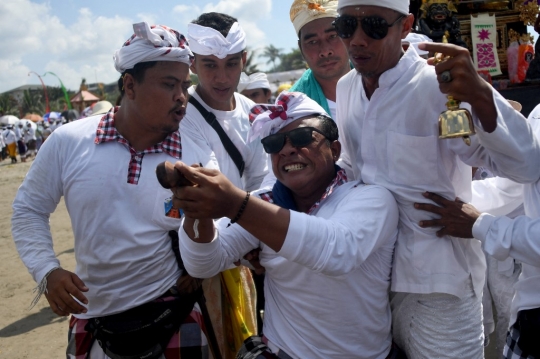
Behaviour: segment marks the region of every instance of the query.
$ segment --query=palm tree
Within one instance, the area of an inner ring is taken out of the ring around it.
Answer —
[[[9,94],[2,94],[0,97],[0,113],[4,115],[10,115],[19,116],[19,110],[17,106],[18,105],[16,100]]]
[[[257,68],[258,64],[254,63],[257,50],[252,50],[248,47],[246,47],[246,51],[248,55],[245,66],[244,67],[244,72],[248,75],[250,75],[256,72],[260,72],[261,71]]]
[[[275,62],[277,58],[278,60],[281,56],[282,49],[277,48],[272,45],[268,45],[268,46],[264,48],[264,52],[259,56],[268,58],[267,64],[272,63],[273,65],[273,70],[274,72],[276,68],[276,64]]]
[[[23,94],[22,109],[22,113],[32,113],[43,114],[45,110],[45,106],[43,104],[41,100],[42,99],[41,94],[37,91],[24,90]]]

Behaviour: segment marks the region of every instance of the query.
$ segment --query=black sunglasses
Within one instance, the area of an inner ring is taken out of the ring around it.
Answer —
[[[293,147],[304,147],[315,141],[312,135],[313,131],[317,132],[324,136],[327,140],[329,138],[321,131],[316,128],[312,127],[300,127],[290,131],[267,136],[261,140],[265,151],[270,154],[277,153],[283,148],[286,142],[286,138],[289,138],[290,142]]]
[[[360,21],[362,29],[367,36],[377,40],[383,39],[388,33],[388,29],[398,22],[401,19],[405,17],[405,15],[400,15],[394,22],[390,24],[383,18],[379,16],[369,16],[363,17]],[[358,26],[358,21],[357,17],[346,15],[340,15],[333,21],[333,25],[335,28],[337,33],[340,38],[349,38],[353,36]]]

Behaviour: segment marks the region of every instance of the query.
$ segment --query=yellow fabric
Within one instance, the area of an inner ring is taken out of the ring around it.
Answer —
[[[16,158],[17,145],[15,142],[7,145],[7,150],[9,157],[14,158]]]
[[[234,358],[242,345],[245,339],[256,333],[255,300],[251,296],[254,291],[254,286],[251,274],[247,268],[240,266],[221,273],[223,292],[223,301],[222,305],[225,330],[226,350],[223,356],[226,358]]]

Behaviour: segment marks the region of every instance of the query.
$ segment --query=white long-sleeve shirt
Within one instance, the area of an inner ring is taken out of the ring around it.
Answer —
[[[485,260],[479,242],[449,237],[444,241],[436,240],[436,228],[420,228],[417,222],[437,216],[417,209],[412,206],[416,202],[425,202],[422,192],[429,191],[453,199],[457,196],[466,202],[471,200],[471,166],[485,166],[496,174],[523,183],[536,181],[540,176],[540,147],[525,118],[515,111],[501,95],[493,90],[493,96],[497,110],[497,129],[491,133],[485,132],[475,116],[477,134],[471,137],[472,145],[468,146],[460,139],[438,139],[438,115],[446,109],[447,97],[440,92],[434,68],[430,66],[409,47],[396,66],[381,75],[379,85],[369,100],[366,96],[360,73],[352,71],[340,80],[337,87],[337,122],[344,154],[342,160],[351,167],[354,177],[366,183],[382,185],[394,194],[400,210],[400,223],[392,279],[392,291],[415,293],[447,293],[461,297],[466,293],[468,280],[472,277],[475,292],[480,298],[485,274]]]
[[[540,180],[535,183],[524,185],[524,194],[525,216],[520,216],[514,219],[503,217],[496,217],[486,214],[482,214],[473,226],[473,235],[482,242],[485,251],[500,261],[510,256],[522,262],[522,272],[515,287],[516,291],[512,304],[510,324],[512,325],[516,320],[518,311],[540,307],[540,184]],[[540,137],[540,104],[528,116],[536,135]]]
[[[31,127],[27,127],[25,131],[24,132],[24,141],[27,143],[32,140],[36,140],[35,130]]]
[[[235,261],[254,248],[261,246],[260,263],[266,268],[265,281],[265,308],[264,333],[271,343],[295,358],[359,358],[386,358],[391,346],[391,318],[388,297],[393,250],[397,232],[398,212],[396,204],[390,192],[379,186],[367,186],[349,182],[337,188],[310,215],[292,211],[287,235],[281,250],[277,253],[236,224],[226,228],[229,219],[222,219],[217,224],[217,235],[211,243],[194,243],[181,227],[180,232],[181,253],[187,270],[196,277],[210,277],[229,267]]]
[[[3,137],[6,145],[9,145],[16,142],[16,136],[13,130],[7,129],[2,133],[2,135]]]
[[[207,111],[212,112],[223,129],[241,154],[245,163],[245,167],[242,178],[237,167],[223,145],[216,131],[210,126],[199,112],[192,104],[188,104],[185,117],[180,123],[180,131],[183,137],[189,137],[198,152],[203,154],[201,161],[204,167],[218,168],[235,186],[251,191],[259,188],[264,176],[268,173],[267,156],[260,141],[254,141],[247,144],[247,139],[250,126],[248,115],[255,103],[239,93],[234,92],[236,107],[231,111],[220,111],[213,109],[206,104],[195,91],[195,87],[190,87],[189,92]],[[186,147],[186,153],[191,152],[191,147]]]
[[[13,206],[12,233],[19,254],[35,281],[39,283],[48,271],[60,265],[53,249],[53,242],[49,225],[49,218],[63,195],[69,213],[73,230],[76,265],[75,273],[80,277],[89,289],[85,294],[89,301],[87,314],[75,315],[81,319],[118,313],[152,300],[162,294],[174,284],[180,273],[167,231],[178,229],[181,220],[165,216],[165,200],[171,197],[171,192],[161,187],[157,180],[155,170],[157,165],[163,161],[174,161],[178,160],[166,153],[146,153],[142,159],[140,176],[137,185],[126,183],[131,156],[129,149],[117,141],[94,144],[97,128],[102,114],[73,122],[59,128],[49,137],[40,150],[16,196]],[[188,139],[182,138],[182,146],[189,147]]]

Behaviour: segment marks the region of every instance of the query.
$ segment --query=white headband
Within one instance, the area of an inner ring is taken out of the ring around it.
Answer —
[[[262,88],[270,89],[270,85],[266,74],[261,72],[255,73],[248,75],[242,72],[239,83],[237,87],[239,94],[245,90],[249,90],[253,89]]]
[[[407,15],[409,14],[409,0],[338,0],[338,12],[345,7],[350,6],[357,6],[368,5],[387,8],[392,9],[400,13]]]
[[[269,135],[276,133],[282,128],[298,119],[311,115],[322,115],[330,117],[322,107],[316,102],[303,93],[297,92],[291,92],[283,91],[276,100],[275,104],[258,104],[251,109],[249,116],[250,121],[252,124],[248,137],[248,142],[252,142],[258,138],[262,139]]]
[[[145,22],[133,24],[134,35],[128,40],[124,44],[113,56],[114,64],[117,71],[121,73],[134,67],[137,63],[153,61],[175,61],[185,63],[189,66],[193,59],[193,55],[184,36],[175,30],[161,25],[156,25],[151,27]]]
[[[229,31],[226,38],[218,31],[212,28],[198,25],[192,23],[188,24],[188,31],[187,35],[191,48],[194,53],[206,56],[209,55],[213,55],[221,59],[225,58],[227,55],[239,53],[246,48],[245,32],[236,21]]]
[[[298,35],[302,27],[311,21],[322,18],[334,18],[338,16],[337,10],[338,0],[295,0],[292,5],[290,11],[290,17],[297,35]]]

